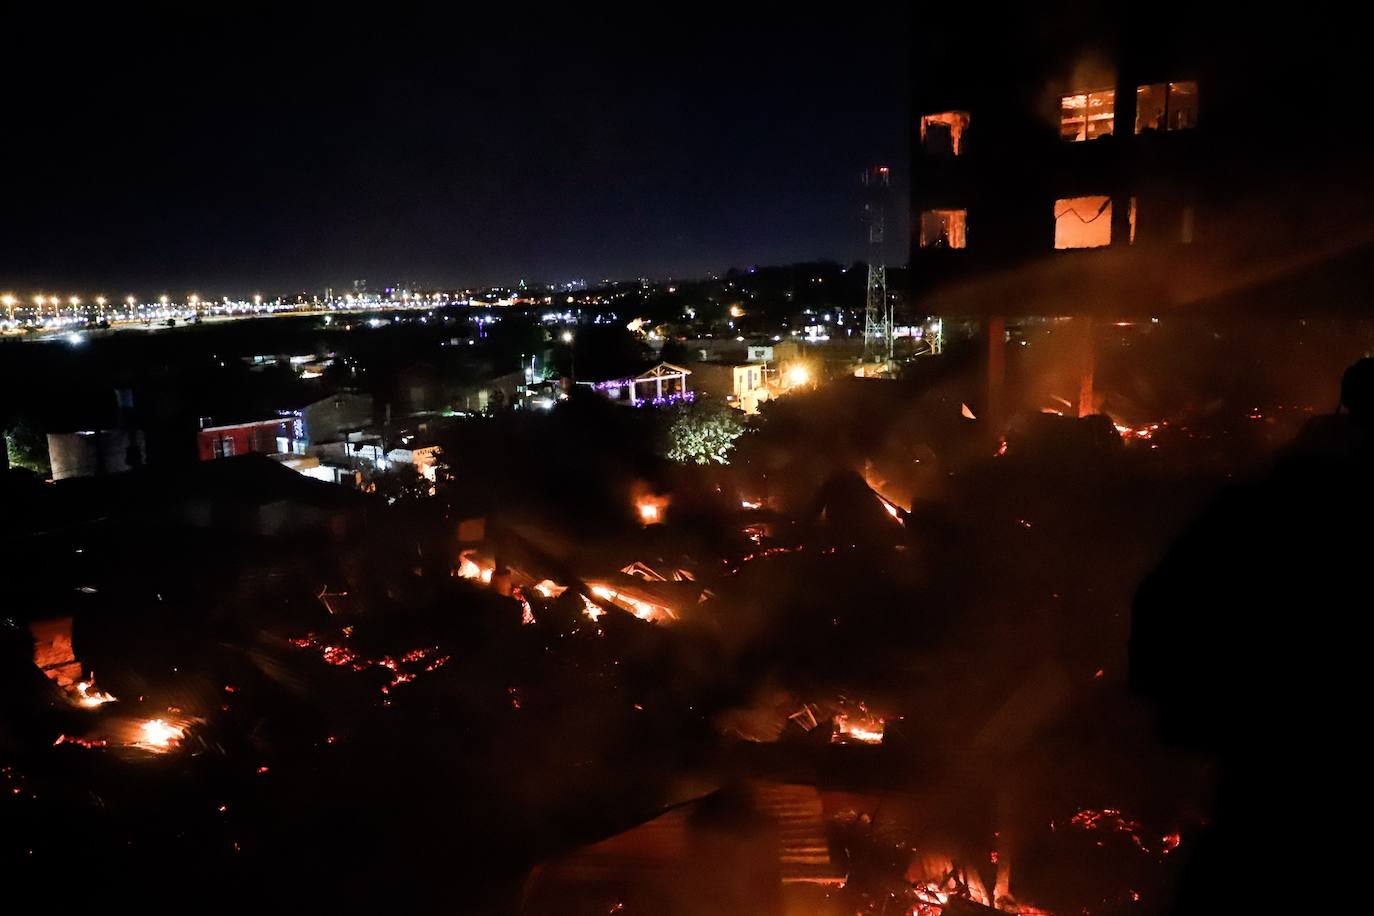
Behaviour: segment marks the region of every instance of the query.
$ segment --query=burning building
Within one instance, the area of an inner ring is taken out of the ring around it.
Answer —
[[[1358,52],[1306,31],[1316,26],[1210,11],[1163,11],[1156,17],[1077,7],[1073,11],[1035,8],[991,24],[954,14],[942,24],[922,23],[914,79],[911,259],[915,305],[925,314],[978,318],[986,334],[986,395],[976,412],[997,427],[1007,412],[1007,320],[1030,315],[1070,318],[1077,343],[1064,370],[1076,380],[1066,399],[1079,416],[1099,412],[1102,397],[1095,384],[1094,342],[1104,323],[1206,315],[1248,320],[1256,316],[1364,315],[1371,281],[1367,252],[1374,235],[1368,170],[1363,163],[1367,125],[1351,123],[1339,85],[1359,85]]]

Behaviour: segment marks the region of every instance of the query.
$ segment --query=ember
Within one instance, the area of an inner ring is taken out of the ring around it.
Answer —
[[[403,670],[402,665],[415,665],[430,660],[421,670],[426,673],[436,670],[451,660],[448,655],[431,658],[439,647],[422,647],[404,652],[399,659],[389,656],[383,656],[373,659],[366,658],[348,647],[322,644],[312,632],[304,637],[288,640],[291,644],[299,648],[319,648],[323,660],[328,664],[360,671],[378,667],[388,670],[391,674],[391,680],[380,688],[381,693],[389,694],[394,687],[416,680],[417,672]],[[351,628],[342,630],[345,640],[351,636]]]

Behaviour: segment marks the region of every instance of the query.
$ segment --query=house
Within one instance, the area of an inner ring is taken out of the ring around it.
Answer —
[[[205,419],[197,437],[199,457],[203,461],[245,454],[306,454],[310,446],[347,439],[350,434],[368,425],[372,419],[373,402],[371,396],[347,392],[340,392],[293,409],[279,409],[277,417],[220,425],[210,425]]]
[[[705,362],[694,364],[692,371],[696,377],[698,391],[750,414],[756,413],[760,403],[768,399],[769,391],[766,367],[760,363],[718,363]]]
[[[204,427],[197,433],[197,446],[200,460],[205,461],[238,455],[288,453],[293,452],[292,421],[284,418],[278,418],[225,425]]]

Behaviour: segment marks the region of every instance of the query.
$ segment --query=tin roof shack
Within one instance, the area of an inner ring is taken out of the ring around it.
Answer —
[[[374,403],[371,395],[352,392],[341,392],[307,404],[289,413],[302,421],[301,428],[295,437],[308,445],[340,440],[350,432],[360,430],[370,425],[374,418]]]
[[[524,369],[493,376],[472,383],[461,388],[455,400],[455,406],[459,409],[471,413],[485,413],[516,405],[524,392],[527,379]]]
[[[198,463],[171,471],[138,470],[115,477],[64,480],[52,487],[16,494],[14,519],[22,521],[7,533],[20,537],[31,531],[59,531],[78,526],[109,523],[111,519],[225,529],[243,535],[313,535],[339,539],[360,526],[365,500],[359,495],[309,479],[263,455],[244,455],[217,461]]]

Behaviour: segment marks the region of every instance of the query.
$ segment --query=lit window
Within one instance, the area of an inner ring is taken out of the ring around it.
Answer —
[[[962,152],[962,136],[968,125],[970,118],[968,112],[958,111],[950,111],[922,116],[920,120],[920,140],[923,151],[928,155],[942,157],[959,156]]]
[[[1101,89],[1068,95],[1061,98],[1061,139],[1073,142],[1090,140],[1112,135],[1114,127],[1114,111],[1115,89]]]
[[[966,247],[966,227],[967,211],[962,209],[923,210],[920,217],[920,248],[943,248],[962,249]]]
[[[1137,88],[1137,108],[1135,132],[1189,129],[1197,126],[1198,90],[1195,80],[1145,85]]]
[[[1057,200],[1055,206],[1055,249],[1090,248],[1108,246],[1111,242],[1112,205],[1110,196],[1094,195]]]

